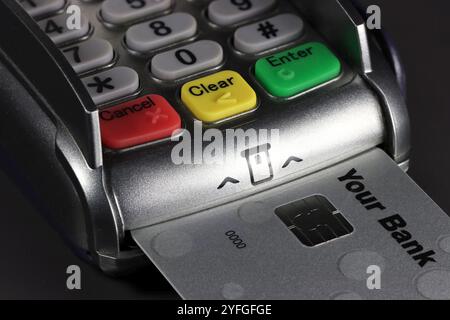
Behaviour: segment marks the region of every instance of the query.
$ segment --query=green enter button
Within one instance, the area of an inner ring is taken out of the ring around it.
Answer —
[[[334,54],[323,44],[315,42],[311,42],[258,60],[255,67],[255,74],[257,78],[270,94],[280,97],[289,97],[305,91],[335,78],[341,73],[341,64]]]

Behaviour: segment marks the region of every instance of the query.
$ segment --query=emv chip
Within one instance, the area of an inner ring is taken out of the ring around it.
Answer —
[[[309,247],[315,246],[344,236],[353,232],[353,227],[344,217],[324,196],[319,195],[315,195],[278,207],[275,211],[276,214],[303,244]]]

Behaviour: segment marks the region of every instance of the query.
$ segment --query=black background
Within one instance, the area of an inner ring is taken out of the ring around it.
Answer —
[[[450,145],[448,141],[450,133],[450,4],[448,0],[374,0],[365,2],[379,5],[382,10],[382,25],[389,32],[396,42],[406,70],[408,83],[408,105],[412,127],[412,148],[410,176],[446,211],[450,213]],[[141,299],[156,299],[178,298],[164,279],[153,267],[127,278],[116,279],[110,278],[91,266],[78,259],[65,245],[56,234],[30,205],[6,176],[0,170],[0,209],[2,219],[0,225],[0,299],[74,299],[81,298],[112,299]],[[72,264],[80,265],[82,272],[82,291],[70,291],[66,289],[66,267]]]

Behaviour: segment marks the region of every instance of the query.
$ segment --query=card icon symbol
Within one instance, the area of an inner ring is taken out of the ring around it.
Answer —
[[[249,170],[251,183],[255,185],[272,180],[273,176],[273,170],[271,162],[270,157],[269,151],[271,147],[270,144],[266,144],[242,151],[241,155],[246,158]]]

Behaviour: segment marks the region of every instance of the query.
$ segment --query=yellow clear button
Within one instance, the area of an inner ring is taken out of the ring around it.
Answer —
[[[241,114],[255,109],[257,104],[257,98],[255,92],[239,73],[227,70],[223,71],[198,79],[189,82],[183,85],[181,92],[181,98],[183,102],[197,119],[206,122],[215,122]]]

